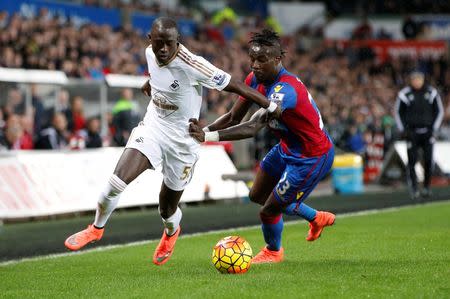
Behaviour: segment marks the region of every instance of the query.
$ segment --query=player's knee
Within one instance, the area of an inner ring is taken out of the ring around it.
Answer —
[[[249,197],[250,201],[251,201],[258,204],[263,205],[265,201],[265,199],[262,199],[260,192],[259,192],[253,188],[252,188],[249,193]]]
[[[252,188],[249,192],[249,196],[248,194],[250,201],[251,201],[255,203],[258,201],[256,201],[257,199],[257,192]]]
[[[265,205],[260,208],[260,215],[264,215],[268,216],[272,215],[276,215],[280,214],[280,211],[271,205]]]
[[[264,206],[260,209],[260,218],[263,223],[272,223],[272,224],[276,223],[280,220],[281,216],[281,213],[277,212],[267,208],[268,207]]]

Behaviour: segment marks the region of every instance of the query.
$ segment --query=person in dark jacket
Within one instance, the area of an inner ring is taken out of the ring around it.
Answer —
[[[86,138],[85,136],[86,142],[86,148],[97,148],[102,147],[103,142],[100,133],[100,120],[97,118],[90,118],[87,123],[86,134]]]
[[[45,129],[40,132],[39,137],[36,144],[36,149],[66,149],[68,146],[68,138],[69,134],[67,130],[67,120],[64,114],[60,112],[58,112],[53,115],[52,121],[52,125]]]
[[[435,141],[435,137],[443,119],[444,111],[441,99],[437,90],[430,85],[426,84],[424,74],[415,70],[410,76],[410,84],[401,90],[398,94],[395,107],[395,118],[399,132],[406,138],[407,144],[408,164],[407,179],[411,194],[411,199],[418,199],[421,195],[418,190],[417,176],[415,170],[415,165],[418,159],[418,150],[422,149],[424,158],[424,187],[422,191],[422,197],[431,197],[430,184],[433,165],[433,145]]]

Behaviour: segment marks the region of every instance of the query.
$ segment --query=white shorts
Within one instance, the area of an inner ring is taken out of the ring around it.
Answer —
[[[199,156],[197,146],[191,149],[181,148],[174,143],[155,128],[150,128],[141,122],[138,126],[134,128],[132,132],[125,148],[132,148],[138,150],[147,157],[154,168],[162,166],[163,181],[168,188],[177,191],[183,190],[191,180],[193,175],[194,169]]]

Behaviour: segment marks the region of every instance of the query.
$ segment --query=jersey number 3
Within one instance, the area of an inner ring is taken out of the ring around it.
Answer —
[[[278,185],[277,189],[276,189],[278,194],[281,196],[285,194],[288,189],[290,188],[290,184],[288,180],[287,179],[287,172],[285,172],[283,176],[279,182]]]

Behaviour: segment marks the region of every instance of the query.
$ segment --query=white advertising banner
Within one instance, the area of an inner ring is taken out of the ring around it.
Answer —
[[[352,33],[359,24],[361,24],[361,20],[356,19],[352,18],[337,18],[330,22],[325,28],[324,32],[325,38],[330,39],[342,39],[346,40],[351,38]],[[386,19],[380,18],[378,19],[369,19],[368,21],[371,27],[372,27],[372,31],[375,35],[382,29],[391,34],[393,40],[402,40],[404,39],[402,31],[402,19],[398,18]]]
[[[52,84],[68,84],[68,79],[65,73],[61,71],[41,70],[26,69],[10,68],[4,68],[0,67],[0,81],[11,82],[29,83]]]
[[[325,14],[326,16],[326,8],[324,4],[319,2],[306,3],[290,2],[269,2],[269,11],[271,16],[275,17],[282,27],[284,35],[293,33],[303,26],[306,25],[313,27],[324,24],[326,21]]]
[[[445,174],[450,174],[450,142],[435,142],[433,150],[433,159],[436,166],[438,166],[441,171]],[[406,166],[408,162],[407,151],[407,146],[406,142],[402,141],[395,143],[395,148],[400,157]],[[423,176],[423,168],[418,161],[415,166],[421,177]]]
[[[386,155],[381,172],[381,179],[388,182],[390,180],[399,178],[403,176],[408,164],[407,145],[405,141],[397,141]],[[434,144],[433,153],[433,160],[435,164],[444,175],[450,175],[450,142],[441,141]],[[419,160],[415,166],[416,173],[419,182],[422,182],[424,177],[424,170]]]
[[[97,150],[88,150],[77,152],[34,151],[21,151],[0,156],[0,219],[31,217],[52,215],[91,210],[95,209],[98,197],[108,180],[122,152],[123,148],[104,148]],[[221,146],[203,146],[201,150],[192,180],[186,189],[180,201],[184,202],[201,201],[205,199],[205,190],[209,189],[209,199],[221,199],[241,197],[248,195],[248,189],[243,181],[238,182],[222,179],[223,174],[235,174],[237,170]],[[146,171],[127,187],[120,199],[118,207],[126,207],[150,205],[157,205],[159,192],[162,181],[162,175],[158,168],[156,171],[150,170]]]

